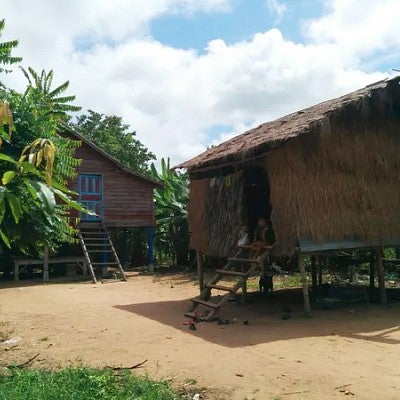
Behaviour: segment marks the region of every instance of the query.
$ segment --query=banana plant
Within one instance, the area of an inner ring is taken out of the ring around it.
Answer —
[[[153,163],[151,166],[151,174],[154,179],[160,181],[164,184],[163,188],[155,189],[155,196],[156,222],[155,237],[156,251],[159,258],[169,259],[173,262],[181,266],[185,266],[188,264],[189,250],[189,237],[187,219],[187,210],[189,190],[188,189],[188,179],[186,174],[180,174],[170,169],[170,160],[161,159],[161,170],[159,172]]]

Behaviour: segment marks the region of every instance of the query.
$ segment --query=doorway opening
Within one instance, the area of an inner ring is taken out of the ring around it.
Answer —
[[[273,228],[271,222],[271,212],[272,210],[270,202],[270,187],[267,173],[262,167],[249,167],[244,170],[244,192],[245,204],[247,212],[247,228],[250,235],[250,239],[253,240],[252,236],[255,229],[260,218],[265,218],[267,224]]]

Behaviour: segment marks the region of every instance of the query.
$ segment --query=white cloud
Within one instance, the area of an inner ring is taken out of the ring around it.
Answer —
[[[149,21],[166,13],[229,12],[229,0],[160,0],[110,1],[104,0],[71,2],[66,0],[26,2],[21,0],[3,0],[3,8],[6,19],[5,39],[20,38],[20,45],[16,54],[24,55],[24,64],[38,68],[54,68],[58,82],[70,79],[70,92],[77,95],[77,103],[88,109],[120,115],[137,131],[141,141],[160,157],[171,156],[173,164],[202,152],[214,140],[207,137],[207,130],[214,125],[232,126],[217,141],[225,139],[250,127],[325,99],[333,97],[380,79],[385,75],[380,72],[365,72],[363,59],[372,53],[369,49],[368,42],[374,51],[389,51],[399,44],[398,25],[391,21],[398,12],[394,2],[378,0],[368,2],[369,6],[365,7],[363,2],[332,0],[325,16],[308,22],[303,28],[308,38],[308,44],[295,43],[285,39],[277,28],[257,34],[250,40],[229,45],[219,39],[211,41],[203,53],[166,46],[150,37],[148,27]],[[362,21],[354,20],[357,29],[350,27],[348,14],[357,15],[357,9],[368,24],[377,23],[383,12],[388,14],[385,22],[363,30],[363,37],[358,31],[362,26]],[[6,79],[21,86],[22,75],[16,72]],[[91,48],[81,49],[90,39]]]
[[[269,11],[274,15],[275,19],[275,24],[279,24],[282,20],[287,9],[287,8],[286,4],[282,3],[281,3],[277,0],[266,0],[266,5]]]
[[[329,0],[327,4],[328,12],[325,16],[307,22],[304,27],[305,33],[312,41],[318,45],[331,44],[344,59],[360,61],[378,51],[386,53],[392,51],[399,61],[400,31],[400,9],[398,0],[372,0],[367,3],[363,0]]]

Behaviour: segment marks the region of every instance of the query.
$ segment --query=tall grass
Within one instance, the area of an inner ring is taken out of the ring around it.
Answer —
[[[127,371],[117,376],[110,370],[101,370],[89,368],[67,368],[60,371],[56,371],[29,369],[5,369],[0,375],[0,400],[7,400],[131,400],[174,400],[180,397],[169,388],[166,382],[154,382],[142,377],[134,377]]]

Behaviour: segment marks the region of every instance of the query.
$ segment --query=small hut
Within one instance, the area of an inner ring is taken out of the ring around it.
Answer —
[[[306,309],[309,313],[308,291],[304,271],[303,256],[333,250],[363,248],[376,249],[383,301],[385,297],[381,251],[382,247],[399,245],[400,238],[400,76],[378,82],[339,98],[327,101],[261,125],[208,150],[196,157],[177,166],[188,170],[190,177],[189,223],[192,248],[202,253],[225,257],[231,255],[236,245],[241,227],[245,226],[252,232],[258,216],[263,215],[269,219],[275,234],[273,253],[277,256],[299,256],[299,264],[304,280],[303,286]]]

